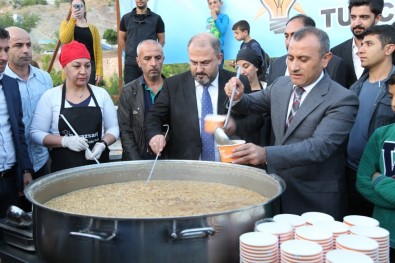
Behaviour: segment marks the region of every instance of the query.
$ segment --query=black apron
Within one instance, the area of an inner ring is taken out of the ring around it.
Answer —
[[[95,107],[90,107],[86,106],[78,107],[65,108],[65,96],[66,84],[64,84],[62,90],[62,99],[60,111],[78,134],[79,136],[84,137],[88,140],[89,148],[92,149],[96,142],[102,139],[102,115],[101,110],[93,93],[89,85],[86,85],[95,104]],[[73,151],[67,148],[53,148],[50,153],[52,161],[51,166],[51,172],[53,172],[69,168],[70,168],[97,163],[93,160],[87,160],[85,157],[85,150],[78,152]],[[59,116],[58,128],[60,136],[74,135],[74,134],[62,118]],[[109,162],[109,151],[107,148],[102,154],[98,162]]]

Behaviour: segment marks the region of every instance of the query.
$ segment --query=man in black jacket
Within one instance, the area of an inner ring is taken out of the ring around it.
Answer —
[[[218,39],[209,33],[202,33],[192,37],[188,44],[188,51],[191,70],[169,78],[164,81],[163,87],[152,109],[148,114],[145,120],[144,127],[145,135],[151,149],[156,154],[164,150],[164,157],[169,159],[208,160],[202,157],[204,146],[204,140],[201,138],[205,136],[203,126],[202,110],[203,92],[209,91],[212,107],[212,113],[221,115],[226,113],[225,101],[227,97],[224,91],[225,83],[236,74],[227,70],[219,69],[222,59],[220,43]],[[162,124],[170,124],[170,129],[167,143],[162,132]],[[215,155],[212,161],[219,161],[219,155],[215,145],[212,140],[215,138],[210,138],[212,149],[209,151],[214,151]],[[242,78],[244,84],[250,89],[248,81],[243,75]]]
[[[148,149],[148,145],[145,140],[143,128],[145,116],[153,106],[154,102],[162,87],[164,79],[161,74],[164,60],[163,48],[161,44],[154,40],[144,40],[137,46],[137,62],[143,73],[140,77],[126,84],[122,89],[119,101],[118,114],[118,118],[120,130],[120,134],[123,152],[122,153],[122,160],[126,161],[131,160],[153,159],[156,157]]]
[[[353,36],[351,39],[347,40],[331,49],[332,53],[342,58],[347,66],[347,87],[351,87],[354,82],[361,77],[364,71],[357,53],[361,46],[364,32],[369,28],[377,24],[381,20],[384,4],[384,0],[350,0],[348,7],[350,15],[350,20],[351,22],[350,26]]]

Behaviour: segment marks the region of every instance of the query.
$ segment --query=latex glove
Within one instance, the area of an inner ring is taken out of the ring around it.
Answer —
[[[64,136],[62,139],[62,147],[67,148],[68,148],[73,151],[79,152],[84,150],[89,147],[88,142],[87,144],[87,139],[75,135],[73,136]]]
[[[85,152],[85,158],[88,160],[94,160],[94,156],[97,159],[99,159],[102,153],[106,148],[106,146],[105,144],[101,142],[97,142],[94,146],[92,150],[93,151],[88,151],[88,148]]]

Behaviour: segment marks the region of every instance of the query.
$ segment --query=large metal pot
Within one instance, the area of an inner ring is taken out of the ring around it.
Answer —
[[[147,179],[153,161],[121,162],[87,166],[60,171],[38,179],[26,188],[25,195],[33,204],[33,236],[37,253],[46,262],[68,263],[107,262],[210,262],[239,262],[239,237],[242,233],[253,231],[254,223],[258,220],[272,215],[273,202],[285,189],[285,182],[277,176],[266,174],[264,170],[244,166],[212,162],[170,160],[166,161],[158,161],[152,179],[177,180],[192,180],[223,183],[229,185],[238,186],[255,191],[269,198],[268,202],[221,213],[196,216],[165,218],[108,218],[87,216],[55,211],[46,207],[44,203],[53,198],[78,189],[112,183]]]

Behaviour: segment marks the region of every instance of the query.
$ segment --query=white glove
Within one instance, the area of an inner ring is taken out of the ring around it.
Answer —
[[[87,139],[75,135],[73,136],[64,136],[62,139],[62,147],[67,148],[68,148],[73,151],[79,152],[89,147],[88,142],[87,144]]]
[[[106,148],[106,146],[105,144],[101,142],[97,142],[94,146],[91,152],[90,150],[89,152],[88,148],[85,152],[85,158],[88,160],[94,160],[94,156],[97,159],[99,159],[102,153]]]

